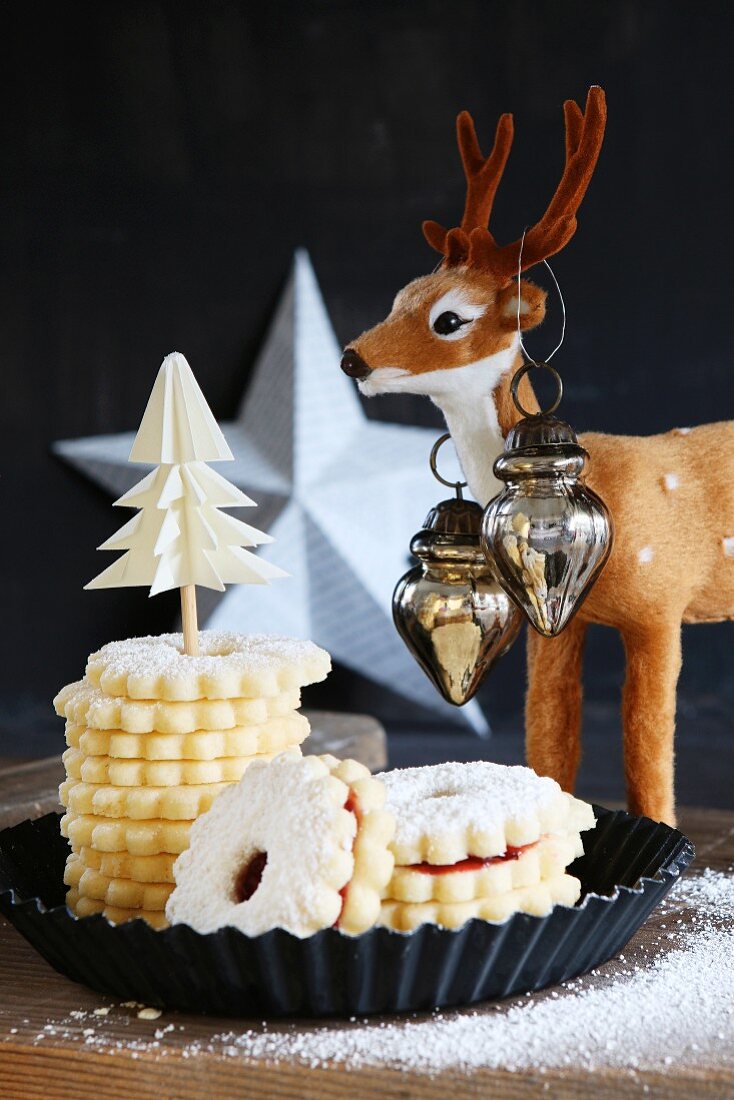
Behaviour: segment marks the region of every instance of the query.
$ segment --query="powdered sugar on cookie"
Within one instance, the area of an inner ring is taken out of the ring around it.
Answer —
[[[86,671],[88,679],[108,694],[140,699],[186,700],[270,696],[324,679],[331,668],[330,656],[312,642],[271,635],[245,635],[225,632],[203,631],[199,635],[200,656],[194,657],[184,654],[182,634],[151,636],[111,642],[89,657]]]
[[[450,865],[471,855],[486,857],[502,854],[509,845],[524,845],[534,842],[544,833],[563,832],[572,811],[585,805],[565,794],[553,779],[538,776],[530,768],[501,766],[490,762],[451,763],[427,767],[396,770],[380,775],[387,789],[387,805],[398,821],[393,849],[398,866],[424,861]],[[586,814],[574,814],[573,829],[588,828],[595,822],[589,806]]]
[[[190,846],[173,868],[177,886],[168,903],[167,915],[171,923],[185,922],[201,933],[231,925],[250,935],[257,935],[278,926],[302,937],[335,923],[342,907],[340,892],[351,878],[354,864],[352,850],[356,828],[355,816],[344,808],[350,788],[330,773],[328,766],[317,757],[300,758],[283,755],[267,764],[252,764],[239,784],[222,793],[209,813],[199,818],[191,828]]]
[[[198,819],[191,828],[191,846],[174,865],[175,888],[165,909],[171,923],[184,922],[201,933],[232,925],[252,936],[280,927],[302,938],[334,925],[347,934],[357,934],[376,922],[380,909],[380,892],[389,879],[393,862],[386,848],[395,826],[391,816],[382,809],[384,789],[362,764],[325,755],[302,758],[279,756],[267,764],[252,764],[239,784],[221,795],[210,812]]]

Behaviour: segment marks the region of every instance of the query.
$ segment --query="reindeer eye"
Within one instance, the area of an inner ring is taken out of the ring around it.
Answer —
[[[438,335],[445,336],[450,335],[456,332],[464,325],[468,324],[470,321],[462,319],[459,315],[452,311],[445,311],[439,315],[433,323],[433,329]]]

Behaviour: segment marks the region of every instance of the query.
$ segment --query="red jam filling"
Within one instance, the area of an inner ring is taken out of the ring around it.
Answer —
[[[534,847],[537,841],[518,847],[508,846],[504,854],[496,856],[484,858],[472,856],[451,865],[437,865],[424,862],[417,864],[409,865],[406,869],[432,875],[440,875],[450,873],[468,871],[476,871],[493,864],[516,860],[526,851]]]
[[[354,814],[358,832],[361,820],[361,812],[358,799],[356,795],[350,787],[344,808],[347,812]],[[341,899],[341,906],[339,916],[332,927],[338,928],[346,902],[349,885],[348,881],[339,892]]]
[[[264,869],[267,863],[267,852],[257,852],[241,869],[235,881],[234,891],[235,901],[239,903],[249,900],[259,887]]]

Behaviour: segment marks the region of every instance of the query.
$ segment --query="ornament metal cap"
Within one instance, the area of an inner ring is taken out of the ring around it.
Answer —
[[[472,535],[479,536],[481,527],[482,509],[476,502],[466,500],[459,496],[441,501],[431,509],[423,525],[422,531],[430,531],[448,535]]]
[[[509,432],[506,440],[504,453],[497,458],[494,465],[495,475],[502,481],[506,475],[519,477],[545,474],[577,476],[581,474],[589,456],[585,449],[579,444],[575,432],[566,422],[546,413],[524,417]]]
[[[493,565],[500,583],[538,632],[549,638],[560,633],[588,593],[610,555],[613,537],[611,517],[604,503],[584,482],[583,473],[588,456],[570,425],[552,415],[560,401],[563,386],[557,371],[546,363],[530,363],[519,369],[512,381],[512,396],[523,417],[508,434],[505,451],[494,461],[494,475],[506,484],[499,494],[488,503],[482,521],[482,547]],[[545,368],[554,376],[559,391],[550,409],[533,415],[522,407],[517,392],[519,381],[532,366]]]
[[[581,450],[576,434],[569,424],[548,413],[542,413],[535,415],[527,416],[518,421],[509,431],[505,444],[505,452],[532,447],[555,446],[560,444],[569,445],[576,445]]]
[[[410,553],[422,560],[434,559],[446,562],[452,561],[486,567],[486,559],[480,544],[480,539],[483,510],[477,503],[459,498],[450,498],[440,502],[431,509],[421,529],[411,538]]]
[[[446,434],[436,443],[431,456],[431,467],[438,480],[455,488],[456,497],[439,502],[429,513],[422,527],[411,540],[410,550],[420,561],[398,581],[393,597],[393,616],[396,627],[406,645],[443,697],[454,705],[463,705],[473,697],[493,663],[505,653],[517,636],[522,623],[522,615],[498,583],[481,547],[480,532],[483,512],[479,504],[462,498],[463,483],[448,482],[438,474],[435,463],[438,447],[450,437]]]

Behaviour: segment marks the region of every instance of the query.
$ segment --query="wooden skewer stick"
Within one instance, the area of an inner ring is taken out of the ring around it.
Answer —
[[[199,656],[198,622],[195,585],[184,585],[180,589],[184,650],[187,655],[194,656]]]

